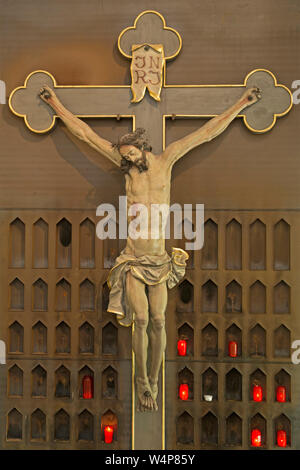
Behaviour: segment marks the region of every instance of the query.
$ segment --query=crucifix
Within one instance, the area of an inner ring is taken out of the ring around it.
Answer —
[[[28,76],[24,85],[15,89],[10,95],[9,106],[13,113],[24,118],[26,126],[33,132],[42,133],[52,130],[57,117],[63,121],[71,133],[88,144],[111,161],[124,172],[128,207],[143,205],[148,209],[155,204],[169,204],[172,166],[192,149],[213,139],[223,132],[236,117],[241,117],[249,130],[256,133],[268,132],[274,125],[277,118],[286,114],[292,106],[291,92],[283,85],[278,85],[275,76],[269,71],[261,69],[250,72],[241,85],[166,85],[166,63],[177,56],[181,50],[182,40],[178,32],[167,26],[162,15],[154,11],[144,11],[136,18],[133,25],[122,31],[118,39],[118,50],[131,61],[131,86],[59,86],[51,74],[44,71],[35,71]],[[135,384],[133,388],[132,419],[132,448],[165,449],[165,407],[164,354],[166,342],[165,325],[165,313],[167,302],[167,288],[171,288],[184,277],[187,253],[180,248],[174,248],[170,257],[165,249],[164,225],[160,224],[158,237],[153,240],[148,233],[136,240],[128,236],[126,247],[117,258],[114,266],[109,273],[110,298],[108,310],[114,314],[121,325],[128,326],[133,325],[133,369],[135,373]],[[133,132],[121,137],[117,143],[113,144],[100,137],[84,122],[79,119],[89,117],[131,117],[133,122]],[[195,132],[165,147],[165,122],[167,118],[202,118],[213,118]],[[145,137],[145,128],[150,141]]]

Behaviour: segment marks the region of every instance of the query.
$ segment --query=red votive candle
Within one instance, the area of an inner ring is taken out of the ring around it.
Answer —
[[[114,433],[113,427],[112,427],[108,425],[104,427],[104,439],[105,443],[109,444],[112,443],[113,439],[113,431]]]
[[[187,344],[186,340],[178,340],[177,344],[178,354],[180,356],[186,356],[187,348]]]
[[[188,388],[188,384],[181,384],[179,388],[179,396],[181,400],[188,400],[188,396],[189,392]]]
[[[83,398],[86,399],[92,399],[93,397],[93,380],[91,376],[84,376],[83,379],[82,384],[83,394]]]
[[[261,431],[258,429],[253,429],[251,433],[251,445],[255,447],[260,447],[262,442],[262,438]]]
[[[263,398],[263,391],[261,386],[259,385],[254,385],[253,388],[253,400],[256,402],[261,402]]]
[[[230,341],[228,347],[228,353],[230,357],[237,357],[237,342],[235,341]]]

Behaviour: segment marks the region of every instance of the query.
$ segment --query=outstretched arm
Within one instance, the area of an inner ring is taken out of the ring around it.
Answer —
[[[40,98],[52,107],[58,117],[64,122],[66,126],[74,136],[90,145],[93,148],[106,157],[118,166],[120,166],[121,157],[116,148],[115,150],[110,142],[102,138],[91,129],[86,123],[79,119],[64,107],[57,97],[53,90],[49,86],[44,86],[40,91]]]
[[[240,99],[231,107],[221,114],[213,118],[199,129],[185,137],[179,140],[174,142],[167,147],[163,154],[163,158],[165,158],[171,166],[179,159],[192,149],[215,138],[225,130],[231,122],[240,112],[242,110],[248,106],[255,103],[261,97],[259,88],[254,87],[253,88],[247,89]]]

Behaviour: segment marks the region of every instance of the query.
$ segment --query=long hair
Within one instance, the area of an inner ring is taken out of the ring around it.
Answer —
[[[138,149],[151,152],[152,148],[147,139],[145,135],[145,129],[141,128],[137,128],[134,132],[126,134],[119,138],[117,143],[112,145],[114,146],[113,147],[119,150],[122,145],[131,145],[137,147]]]
[[[135,163],[129,160],[122,156],[121,161],[121,170],[125,173],[129,173],[129,170],[134,166],[136,166],[140,172],[146,171],[148,169],[148,165],[146,156],[145,152],[147,151],[151,152],[152,148],[147,139],[145,135],[145,129],[141,128],[137,128],[134,132],[126,134],[119,138],[117,143],[113,144],[113,148],[116,148],[119,152],[122,145],[131,145],[137,148],[142,151],[142,157],[139,161]]]

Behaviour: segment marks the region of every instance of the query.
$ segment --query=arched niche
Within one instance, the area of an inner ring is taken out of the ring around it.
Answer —
[[[56,268],[72,268],[72,226],[70,222],[64,217],[57,225],[56,246]]]
[[[209,280],[204,284],[202,286],[201,307],[201,311],[204,313],[217,313],[218,311],[218,288],[216,284],[211,280]]]
[[[79,246],[80,255],[79,260],[80,268],[90,269],[95,267],[95,224],[87,217],[80,225],[79,231],[80,247]]]
[[[201,251],[201,269],[209,269],[213,270],[218,269],[218,226],[212,219],[208,219],[204,225],[204,245]]]
[[[192,283],[188,280],[184,279],[179,285],[177,288],[177,292],[176,311],[179,313],[189,313],[194,311],[194,287]]]
[[[33,224],[33,268],[48,268],[48,225],[41,217]]]
[[[225,265],[227,270],[242,270],[242,227],[240,223],[236,219],[232,219],[226,226],[226,238]]]
[[[10,267],[15,268],[24,268],[25,264],[25,224],[17,217],[10,225]]]
[[[226,400],[242,401],[242,375],[237,369],[233,368],[226,374],[225,381],[225,396]]]
[[[32,371],[32,381],[31,386],[32,390],[31,392],[31,396],[35,398],[39,398],[46,397],[47,395],[47,372],[41,365],[37,365]]]

